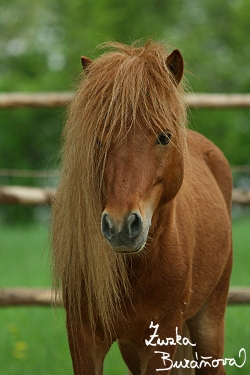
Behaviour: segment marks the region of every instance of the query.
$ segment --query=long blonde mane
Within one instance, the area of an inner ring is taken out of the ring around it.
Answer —
[[[61,177],[52,211],[52,241],[55,287],[63,287],[63,295],[67,300],[73,324],[77,324],[76,318],[80,323],[81,304],[86,303],[91,325],[94,330],[97,321],[101,323],[104,333],[109,334],[113,331],[116,318],[121,313],[124,300],[131,297],[131,287],[129,281],[130,255],[115,254],[101,234],[100,223],[105,193],[102,179],[106,156],[112,140],[125,137],[129,129],[134,126],[146,127],[157,133],[172,124],[184,125],[186,121],[181,85],[176,86],[173,78],[166,66],[167,51],[164,46],[149,41],[144,47],[129,46],[113,43],[106,45],[113,50],[104,54],[90,65],[70,106],[67,122],[63,134],[64,140]]]

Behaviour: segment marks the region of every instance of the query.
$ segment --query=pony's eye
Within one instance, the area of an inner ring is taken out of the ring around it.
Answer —
[[[161,133],[157,138],[157,144],[166,145],[170,142],[171,134],[169,133]]]

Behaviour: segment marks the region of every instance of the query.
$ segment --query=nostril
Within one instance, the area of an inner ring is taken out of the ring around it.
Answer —
[[[139,235],[142,231],[142,220],[138,214],[137,213],[133,213],[127,218],[129,237],[132,239],[134,239],[139,236]]]
[[[102,219],[101,225],[101,229],[103,234],[106,238],[106,239],[110,241],[114,236],[115,232],[114,224],[110,218],[108,214],[103,214]]]
[[[111,246],[118,247],[127,247],[132,246],[135,240],[139,237],[143,229],[142,224],[142,219],[139,213],[133,212],[124,218],[121,225],[112,218],[111,218],[107,212],[103,212],[101,220],[101,229],[103,236],[110,242]]]

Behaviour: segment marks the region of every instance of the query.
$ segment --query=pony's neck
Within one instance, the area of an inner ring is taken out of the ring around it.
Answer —
[[[152,219],[152,223],[149,232],[149,236],[153,243],[155,245],[157,244],[160,237],[166,229],[174,224],[176,207],[176,198],[173,198],[172,200],[161,206],[156,210],[154,214]]]

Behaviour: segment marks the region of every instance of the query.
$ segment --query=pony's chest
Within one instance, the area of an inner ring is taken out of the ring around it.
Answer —
[[[161,275],[157,272],[152,279],[144,280],[144,282],[137,282],[137,284],[132,286],[132,296],[131,300],[126,307],[126,309],[129,315],[129,319],[133,318],[138,320],[138,325],[140,319],[143,321],[148,320],[148,318],[158,320],[170,315],[175,311],[179,309],[185,299],[185,302],[189,300],[189,292],[191,280],[186,272],[181,275],[174,276],[165,274]]]

